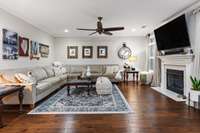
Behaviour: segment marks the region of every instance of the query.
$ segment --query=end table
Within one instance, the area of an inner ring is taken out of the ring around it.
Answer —
[[[18,92],[18,96],[20,105],[19,111],[22,112],[23,108],[22,110],[23,104],[22,106],[23,102],[23,91],[25,86],[15,85],[11,85],[7,86],[0,86],[0,128],[4,127],[4,125],[2,119],[3,107],[3,103],[2,99],[7,96],[16,92]]]

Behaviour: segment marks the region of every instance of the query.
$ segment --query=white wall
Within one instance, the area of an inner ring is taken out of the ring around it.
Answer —
[[[41,31],[30,24],[29,24],[22,20],[0,9],[0,69],[8,69],[24,67],[35,66],[50,64],[54,59],[54,52],[53,37],[46,33]],[[30,58],[28,57],[19,57],[19,59],[17,60],[3,60],[2,57],[2,30],[3,28],[16,32],[20,35],[28,38],[31,40],[37,41],[45,44],[50,45],[50,54],[48,58],[40,58],[40,60],[30,60]]]
[[[146,56],[146,52],[147,42],[146,37],[78,37],[80,38],[75,37],[73,38],[55,38],[55,60],[64,62],[66,64],[123,64],[123,60],[119,59],[117,52],[121,47],[123,42],[126,42],[127,46],[130,47],[134,54],[135,55],[137,56],[137,60],[134,64],[137,69],[141,70],[145,70]],[[108,58],[106,59],[97,59],[97,46],[99,46],[100,45],[104,45],[108,46]],[[75,46],[79,46],[78,53],[78,59],[67,59],[67,46]],[[80,46],[88,46],[86,45],[93,46],[93,59],[82,59],[82,47]]]

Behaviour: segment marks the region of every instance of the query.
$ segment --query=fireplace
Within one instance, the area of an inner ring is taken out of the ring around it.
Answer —
[[[166,78],[167,82],[166,80],[167,85],[167,89],[176,93],[181,94],[179,95],[184,95],[184,71],[181,70],[167,69],[166,73],[167,72]]]

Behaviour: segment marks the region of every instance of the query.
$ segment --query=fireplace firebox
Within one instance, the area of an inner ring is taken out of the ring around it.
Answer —
[[[184,95],[184,71],[179,70],[167,69],[167,89],[176,93],[181,94],[179,95]]]

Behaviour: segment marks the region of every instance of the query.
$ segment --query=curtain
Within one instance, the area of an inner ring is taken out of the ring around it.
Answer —
[[[154,65],[153,72],[153,76],[151,80],[152,80],[151,82],[151,86],[160,86],[161,80],[161,61],[157,56],[161,55],[160,54],[157,49],[157,47],[154,33],[151,33],[148,39],[149,41],[149,43],[153,43],[154,45],[154,49],[153,54],[154,52],[154,58],[153,67]],[[149,71],[150,60],[149,62],[149,57],[147,57],[148,61],[147,62],[147,67]],[[149,53],[146,54],[149,56]]]
[[[157,49],[157,46],[155,49],[155,56],[154,67],[153,80],[151,86],[155,86],[156,87],[160,86],[161,82],[161,60],[156,56],[160,56],[160,54]]]
[[[193,52],[195,56],[192,70],[192,76],[194,76],[198,78],[199,80],[200,78],[200,13],[194,14],[191,12],[190,12],[186,14],[186,18],[188,26],[188,30],[190,38],[191,45]]]

